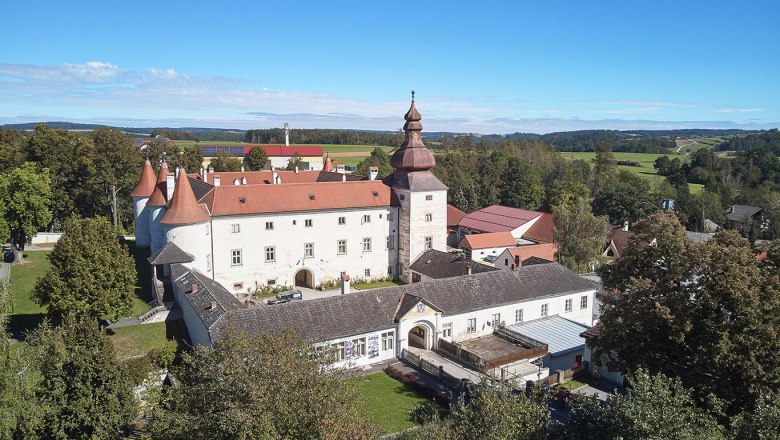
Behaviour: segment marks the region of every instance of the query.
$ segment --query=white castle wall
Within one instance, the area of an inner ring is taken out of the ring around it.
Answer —
[[[212,276],[211,257],[211,242],[210,237],[211,231],[211,223],[201,223],[192,225],[162,225],[162,230],[166,237],[166,242],[171,242],[175,244],[183,251],[193,256],[194,262],[185,264],[188,267],[193,268],[210,277]]]
[[[151,245],[151,253],[153,254],[159,250],[166,243],[166,239],[160,223],[162,217],[166,211],[166,207],[157,207],[153,206],[149,212],[150,231],[151,239],[150,241]]]
[[[149,210],[145,207],[149,197],[133,197],[136,246],[141,247],[148,247],[151,245],[150,222]]]
[[[287,213],[216,217],[212,219],[213,261],[214,279],[235,294],[253,292],[256,288],[274,280],[276,285],[294,286],[296,272],[305,268],[312,272],[315,287],[322,282],[338,279],[341,272],[346,272],[354,279],[366,278],[364,270],[369,269],[371,278],[380,278],[388,276],[388,268],[396,269],[396,249],[387,249],[387,236],[393,236],[393,247],[397,247],[398,221],[397,209],[393,207],[381,207]],[[265,262],[265,247],[275,246],[275,261]],[[232,250],[241,250],[242,261],[240,265],[232,265]],[[314,256],[310,258],[304,257],[304,247],[306,243],[314,243]],[[347,254],[338,254],[338,242],[341,238],[347,240]],[[363,237],[371,237],[371,252],[363,252]],[[266,230],[266,222],[273,222],[273,230]],[[363,222],[363,215],[371,216],[371,222]],[[345,217],[346,224],[339,225],[339,217]],[[306,226],[306,219],[311,219],[313,223],[311,227]],[[233,225],[238,225],[239,232],[233,232]]]

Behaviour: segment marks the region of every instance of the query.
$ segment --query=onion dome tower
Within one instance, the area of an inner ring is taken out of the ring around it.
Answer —
[[[133,199],[136,246],[141,247],[149,247],[151,239],[150,228],[150,219],[149,210],[147,207],[147,203],[155,187],[156,177],[150,162],[147,158],[144,163],[139,181],[131,195]]]
[[[398,207],[398,278],[411,283],[411,272],[408,267],[425,251],[431,249],[446,251],[446,221],[447,187],[429,170],[435,166],[435,157],[425,146],[422,140],[422,117],[415,105],[413,90],[410,108],[404,117],[404,141],[391,158],[391,165],[394,169],[394,173],[383,181],[393,189]]]
[[[184,169],[179,167],[176,179],[175,190],[168,204],[167,209],[160,221],[166,243],[175,245],[184,252],[192,256],[193,260],[189,265],[205,274],[209,274],[211,269],[210,254],[211,242],[209,238],[210,232],[210,222],[211,218],[204,206],[199,204],[192,189],[189,179]]]
[[[164,245],[165,240],[160,223],[161,218],[165,212],[166,197],[167,191],[167,177],[169,173],[167,163],[163,157],[158,173],[157,180],[151,196],[146,204],[149,210],[149,218],[151,241],[150,241],[152,255]]]

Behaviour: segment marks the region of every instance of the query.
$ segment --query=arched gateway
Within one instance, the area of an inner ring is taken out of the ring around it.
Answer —
[[[301,287],[314,288],[313,275],[311,271],[307,269],[300,269],[295,275],[295,286]]]

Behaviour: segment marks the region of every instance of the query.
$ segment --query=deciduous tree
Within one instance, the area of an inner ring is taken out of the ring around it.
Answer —
[[[589,198],[579,196],[561,203],[553,207],[554,223],[554,240],[558,247],[558,259],[560,263],[576,273],[581,273],[590,270],[593,263],[597,262],[603,251],[606,240],[606,235],[610,227],[606,217],[600,217],[593,215]]]
[[[26,433],[25,438],[63,438],[73,439],[122,438],[128,425],[137,414],[137,404],[131,390],[132,386],[121,365],[117,362],[113,345],[98,327],[96,322],[67,320],[55,329],[44,323],[27,339],[34,361],[33,366],[40,380],[35,389],[34,398],[34,413],[22,415],[18,429]]]
[[[532,210],[538,210],[544,200],[545,190],[538,170],[531,164],[517,157],[513,157],[508,160],[506,172],[504,178],[503,192],[501,196],[503,204],[509,206]]]
[[[356,391],[335,371],[322,368],[318,358],[310,355],[312,348],[294,333],[250,336],[228,329],[226,336],[212,349],[197,347],[193,356],[185,356],[183,365],[177,374],[179,384],[165,401],[153,424],[154,439],[231,439],[242,438],[273,439],[292,438],[321,439],[372,439],[378,432],[361,413]]]
[[[244,160],[249,170],[254,171],[259,171],[264,169],[268,161],[268,156],[264,148],[258,146],[254,146],[246,156]]]
[[[374,166],[378,167],[379,171],[378,179],[379,179],[392,173],[393,169],[390,165],[390,156],[382,148],[378,147],[371,152],[371,155],[359,163],[356,167],[355,174],[366,176],[368,175],[369,167]]]
[[[75,220],[69,225],[49,256],[51,266],[48,272],[35,285],[32,296],[39,304],[47,306],[47,314],[57,321],[68,315],[83,319],[94,319],[106,315],[111,319],[117,319],[130,311],[137,276],[133,260],[125,247],[118,244],[113,227],[103,218]]]
[[[678,380],[659,375],[651,376],[644,370],[639,370],[630,380],[631,386],[625,395],[615,394],[609,396],[605,402],[601,402],[593,397],[581,398],[573,405],[569,420],[563,424],[563,429],[552,437],[570,440],[639,440],[652,439],[679,440],[715,440],[725,438],[724,431],[715,418],[696,406],[689,390],[685,389]]]
[[[286,170],[290,171],[294,171],[297,167],[299,169],[303,169],[303,162],[302,158],[300,154],[296,152],[293,155],[289,160],[287,165]]]
[[[635,226],[636,235],[622,258],[601,270],[604,287],[600,334],[596,341],[596,357],[607,355],[606,362],[612,369],[631,372],[644,367],[653,374],[661,373],[680,378],[701,402],[706,403],[711,393],[726,403],[729,415],[754,405],[760,395],[776,396],[780,387],[780,340],[776,336],[780,330],[780,276],[771,262],[758,262],[749,244],[732,231],[719,233],[707,243],[698,244],[687,239],[684,229],[671,213],[657,213]]]
[[[224,152],[219,152],[215,158],[210,162],[210,167],[214,167],[213,168],[215,172],[240,172],[242,165],[240,160]]]
[[[626,221],[632,224],[639,220],[660,209],[660,199],[652,195],[647,180],[636,174],[626,170],[619,171],[612,184],[601,190],[593,201],[593,212],[597,215],[606,215],[612,224],[622,224]]]
[[[0,235],[5,227],[13,246],[16,264],[23,262],[23,254],[24,248],[29,239],[39,231],[44,230],[51,220],[53,214],[50,210],[52,194],[48,168],[38,170],[35,164],[25,162],[22,166],[5,175],[0,175],[0,204],[5,205],[0,210],[5,220],[5,226],[0,221]],[[1,235],[0,238],[7,238]]]

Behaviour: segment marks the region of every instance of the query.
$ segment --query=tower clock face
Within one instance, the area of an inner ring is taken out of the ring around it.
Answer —
[[[425,304],[421,303],[418,303],[417,308],[418,312],[421,313],[425,311]]]

